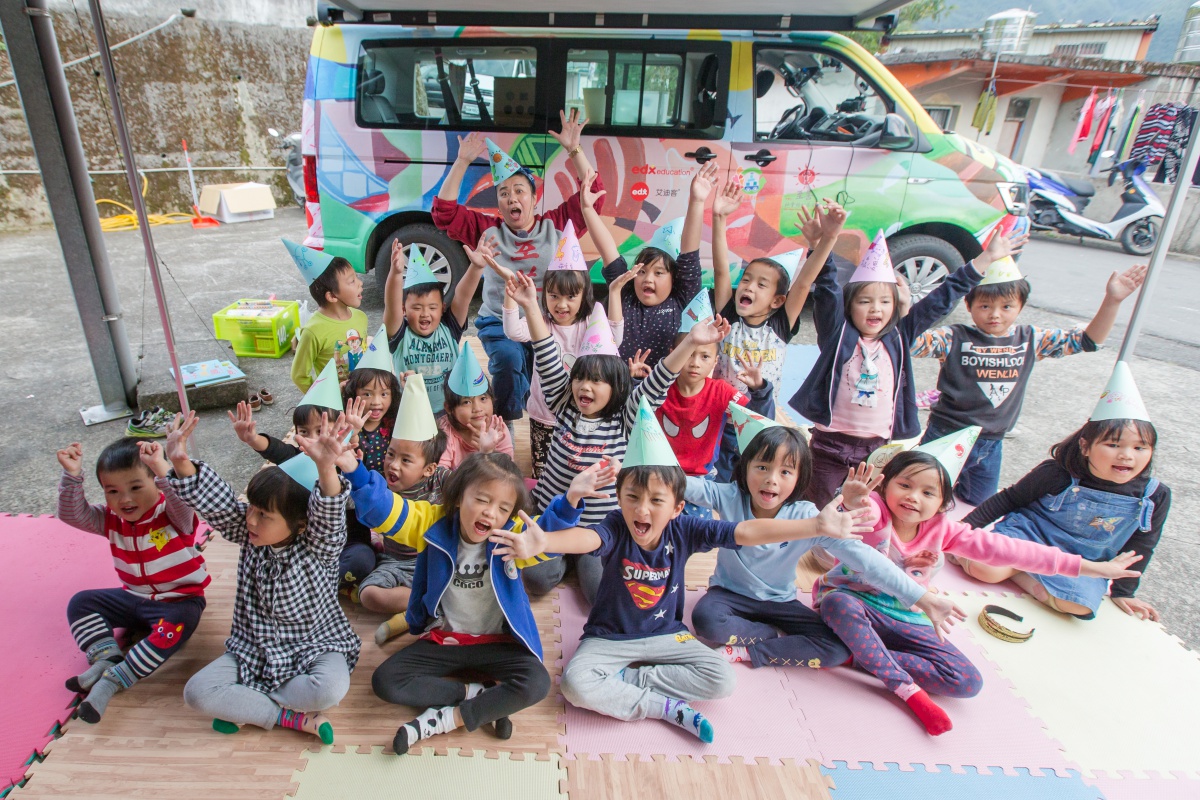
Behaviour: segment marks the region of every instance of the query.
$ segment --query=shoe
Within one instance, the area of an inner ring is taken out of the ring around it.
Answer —
[[[275,399],[272,393],[265,387],[260,390],[258,394],[263,405],[271,405],[274,403]]]
[[[248,399],[248,404],[252,412],[260,410],[263,403],[262,399],[258,393],[252,393]]]
[[[1005,433],[1004,438],[1018,438],[1021,434],[1021,430],[1018,428],[1013,428]]]
[[[145,413],[140,419],[131,419],[126,428],[126,436],[137,438],[161,438],[165,437],[174,418],[174,414],[161,408],[155,408]]]

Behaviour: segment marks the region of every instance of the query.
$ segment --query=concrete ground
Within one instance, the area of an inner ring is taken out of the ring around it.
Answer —
[[[59,470],[53,451],[72,441],[81,441],[89,464],[101,448],[123,433],[123,422],[84,428],[78,409],[98,403],[98,394],[56,236],[50,229],[5,237],[0,253],[0,294],[9,298],[10,310],[0,321],[0,416],[10,421],[0,432],[0,513],[53,514]],[[1160,435],[1155,473],[1174,490],[1174,503],[1169,524],[1139,595],[1158,605],[1170,630],[1194,647],[1200,646],[1200,536],[1194,521],[1200,514],[1200,444],[1193,419],[1200,390],[1196,351],[1192,289],[1200,279],[1200,262],[1171,258],[1149,311],[1149,333],[1132,366]],[[307,298],[307,292],[278,237],[302,238],[304,219],[297,209],[279,209],[274,220],[193,231],[187,224],[154,228],[177,339],[216,358],[230,351],[211,337],[211,314],[240,298],[261,298],[273,293],[283,299]],[[1018,437],[1006,440],[1002,486],[1014,482],[1045,457],[1050,446],[1085,422],[1111,370],[1120,330],[1101,353],[1042,364],[1032,377]],[[1099,301],[1107,274],[1134,261],[1103,247],[1084,246],[1039,238],[1030,244],[1021,265],[1034,280],[1036,289],[1022,320],[1042,326],[1060,326],[1087,319]],[[137,232],[107,233],[106,241],[124,307],[124,322],[135,348],[161,348],[164,342]],[[235,438],[223,411],[205,411],[197,435],[197,453],[236,486],[243,485],[262,460]],[[251,388],[270,387],[278,401],[256,415],[261,430],[279,435],[290,427],[290,410],[301,397],[289,379],[290,358],[242,360]],[[363,307],[375,327],[381,322],[382,299],[367,275]],[[915,369],[919,389],[934,386],[937,362],[920,361]],[[798,341],[814,342],[812,326],[804,323]],[[99,501],[98,485],[88,476],[89,496]]]

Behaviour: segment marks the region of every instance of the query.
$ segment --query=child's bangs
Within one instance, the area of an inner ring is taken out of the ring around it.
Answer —
[[[945,512],[954,505],[953,483],[946,468],[934,455],[918,450],[908,450],[898,454],[890,460],[883,470],[883,480],[879,490],[882,494],[891,482],[898,477],[905,474],[914,476],[933,469],[936,473],[942,497],[942,502],[938,512]]]
[[[790,286],[790,278],[786,269],[778,262],[770,258],[763,257],[754,259],[748,264],[742,274],[743,280],[750,266],[756,263],[761,264],[771,269],[775,274],[777,286],[776,293],[786,295]]]
[[[1157,433],[1153,424],[1145,420],[1123,419],[1115,419],[1093,422],[1089,423],[1089,426],[1095,426],[1094,436],[1089,436],[1085,433],[1081,437],[1092,443],[1103,442],[1118,442],[1126,429],[1131,428],[1144,445],[1152,448],[1156,446],[1157,440]]]
[[[797,429],[781,426],[774,426],[760,431],[750,442],[734,467],[734,482],[745,492],[749,493],[748,480],[748,472],[750,464],[755,461],[773,463],[781,454],[785,465],[795,470],[797,477],[796,485],[784,503],[791,503],[801,500],[811,480],[812,468],[812,459],[810,450],[801,433]]]
[[[591,285],[589,273],[577,270],[554,270],[546,273],[543,283],[541,298],[543,310],[548,314],[547,299],[551,293],[568,297],[580,296],[580,304],[574,322],[583,322],[587,320],[592,310],[592,302]]]
[[[656,247],[648,246],[639,253],[635,260],[635,266],[649,266],[659,259],[663,261],[664,265],[672,276],[676,276],[677,268],[676,259],[665,251]]]
[[[281,515],[294,534],[307,519],[308,507],[311,490],[301,486],[277,466],[272,466],[255,473],[247,485],[246,496],[249,504],[264,511]]]
[[[624,467],[618,474],[616,485],[617,492],[621,492],[626,486],[637,491],[645,491],[649,489],[651,480],[656,477],[672,491],[676,503],[682,501],[685,495],[687,475],[680,466],[647,466]]]
[[[314,426],[320,422],[321,414],[325,413],[329,414],[331,419],[337,416],[339,412],[334,409],[325,408],[320,406],[309,404],[302,404],[293,408],[292,417],[293,426],[297,428]]]
[[[531,513],[533,508],[524,476],[508,454],[493,452],[489,453],[472,453],[449,475],[442,489],[443,504],[449,514],[456,514],[468,489],[473,485],[498,481],[511,485],[515,493],[515,504],[510,516],[515,519],[521,511]]]

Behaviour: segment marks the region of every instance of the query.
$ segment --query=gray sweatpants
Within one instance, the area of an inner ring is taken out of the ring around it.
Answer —
[[[564,671],[561,687],[564,697],[574,705],[623,720],[661,717],[666,697],[690,701],[724,698],[732,694],[735,687],[735,676],[731,665],[719,655],[686,632],[632,640],[608,640],[594,637],[584,639]],[[628,665],[643,661],[650,665],[632,668]]]
[[[270,694],[265,694],[240,683],[236,657],[226,653],[197,672],[187,683],[184,690],[184,700],[188,706],[208,716],[238,724],[251,724],[269,730],[276,724],[281,708],[304,712],[321,711],[337,705],[350,688],[350,674],[344,654],[337,652],[327,652],[319,656],[306,672],[291,678]]]

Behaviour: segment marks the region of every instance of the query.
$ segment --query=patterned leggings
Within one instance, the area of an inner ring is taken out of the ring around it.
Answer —
[[[544,424],[531,418],[529,424],[531,455],[533,466],[533,476],[535,480],[539,479],[547,459],[555,426]]]
[[[893,691],[902,686],[914,683],[931,694],[953,697],[973,697],[982,689],[982,676],[976,667],[951,643],[939,641],[932,627],[904,622],[882,613],[853,594],[839,589],[821,598],[819,610],[823,620],[852,652],[856,666],[874,675]]]

